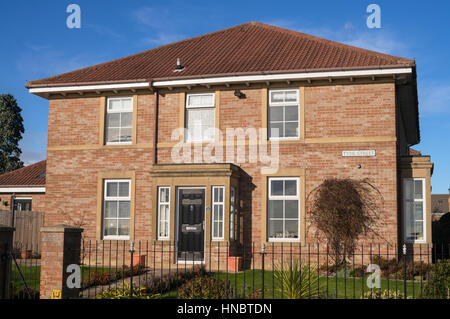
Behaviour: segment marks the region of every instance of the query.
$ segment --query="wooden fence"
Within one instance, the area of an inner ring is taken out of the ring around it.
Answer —
[[[40,237],[40,229],[43,225],[44,213],[31,211],[16,211],[14,221],[15,232],[14,235],[14,250],[18,253],[23,250],[31,250],[33,255],[40,255],[41,248]],[[0,225],[11,226],[11,211],[0,210]]]

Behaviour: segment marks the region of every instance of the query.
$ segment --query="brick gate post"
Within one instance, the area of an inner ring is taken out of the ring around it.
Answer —
[[[11,256],[13,244],[14,227],[0,226],[0,299],[10,299],[10,287],[11,265]]]
[[[66,283],[67,279],[71,273],[67,273],[67,267],[72,264],[80,265],[81,235],[83,229],[78,227],[73,227],[65,225],[56,225],[58,226],[44,227],[41,228],[41,263],[40,286],[40,299],[51,299],[52,292],[60,292],[61,299],[79,298],[79,289],[75,288],[69,288]]]

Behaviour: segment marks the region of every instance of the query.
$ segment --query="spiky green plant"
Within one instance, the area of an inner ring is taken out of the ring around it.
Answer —
[[[320,290],[319,284],[319,278],[317,272],[317,268],[303,265],[299,260],[295,259],[286,268],[284,263],[282,268],[281,264],[276,264],[274,271],[274,277],[277,283],[277,287],[276,288],[278,292],[288,299],[309,299],[318,298]]]

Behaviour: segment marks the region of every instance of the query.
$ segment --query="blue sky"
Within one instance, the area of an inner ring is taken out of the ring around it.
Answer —
[[[56,0],[18,1],[0,1],[0,37],[1,41],[0,60],[0,93],[11,93],[16,97],[23,110],[25,133],[21,145],[23,152],[22,159],[28,164],[46,158],[48,110],[48,101],[30,94],[24,87],[26,81],[50,76],[121,57],[182,39],[207,33],[250,21],[257,21],[304,32],[329,39],[403,57],[416,59],[418,76],[421,132],[422,142],[415,147],[425,154],[430,154],[435,165],[434,175],[432,179],[433,193],[447,193],[450,186],[450,133],[450,65],[448,61],[450,50],[450,36],[449,1],[299,1],[232,1],[155,1]],[[82,29],[67,29],[66,24],[66,7],[73,2],[81,6]],[[381,29],[369,29],[366,25],[366,6],[376,2],[381,8]]]

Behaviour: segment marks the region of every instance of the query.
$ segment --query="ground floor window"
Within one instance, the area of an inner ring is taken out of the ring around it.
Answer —
[[[268,232],[270,241],[297,241],[299,237],[299,178],[278,178],[269,178],[268,188]]]
[[[170,187],[159,187],[158,198],[158,239],[165,240],[169,239],[170,211]]]
[[[409,178],[403,180],[404,198],[404,218],[405,240],[408,242],[420,242],[425,241],[425,179],[421,178]]]
[[[213,189],[213,198],[212,227],[212,240],[224,240],[224,205],[225,201],[224,200],[225,188],[221,186],[214,186]]]
[[[32,209],[32,198],[16,197],[14,200],[14,206],[15,210],[22,211],[31,211]]]
[[[130,233],[130,205],[131,193],[130,180],[105,180],[104,185],[104,198],[103,231],[104,239],[109,239],[128,240]]]

